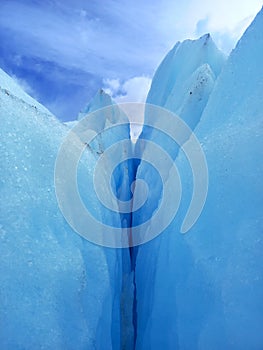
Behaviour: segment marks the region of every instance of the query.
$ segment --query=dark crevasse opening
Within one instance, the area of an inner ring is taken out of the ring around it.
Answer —
[[[137,168],[141,160],[132,158],[119,164],[113,172],[112,185],[115,190],[115,194],[118,199],[124,201],[131,200],[131,207],[129,213],[120,213],[122,228],[129,228],[130,246],[129,248],[123,248],[121,252],[122,258],[121,265],[122,263],[122,284],[120,302],[120,310],[121,314],[120,317],[121,329],[120,334],[121,338],[120,342],[122,350],[131,350],[135,349],[137,329],[136,297],[135,272],[137,248],[132,246],[132,227],[133,223],[132,210],[133,202],[134,182],[136,178]],[[132,153],[132,149],[128,151]]]
[[[136,259],[138,247],[134,247],[132,248],[131,249],[131,263],[133,279],[132,281],[133,285],[133,299],[132,318],[134,334],[134,350],[136,346],[137,332],[137,297],[136,278]]]
[[[137,298],[136,277],[136,261],[138,250],[138,246],[136,246],[130,247],[131,273],[133,278],[132,280],[133,286],[133,299],[132,318],[134,334],[134,340],[133,338],[134,344],[133,342],[134,349],[136,348],[137,330]],[[133,173],[132,171],[133,187],[133,193],[134,195],[135,185],[134,181],[136,180],[137,170],[141,160],[137,158],[134,158],[132,163],[133,167],[132,166]],[[131,209],[131,220],[130,225],[131,229],[131,233],[132,235],[133,219],[133,212]]]

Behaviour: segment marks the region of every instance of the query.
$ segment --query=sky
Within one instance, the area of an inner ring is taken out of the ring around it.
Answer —
[[[179,41],[197,38],[209,32],[219,48],[228,54],[261,8],[263,4],[262,0],[140,0],[0,0],[0,67],[13,77],[24,90],[44,105],[61,120],[66,121],[75,119],[78,113],[96,93],[98,89],[103,88],[118,102],[141,102],[145,100],[154,73],[166,53]]]

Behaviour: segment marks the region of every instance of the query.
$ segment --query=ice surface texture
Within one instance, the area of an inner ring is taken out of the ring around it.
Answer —
[[[209,171],[209,192],[204,210],[195,226],[185,235],[179,235],[179,229],[191,197],[191,170],[183,154],[179,152],[176,161],[182,180],[183,196],[179,212],[171,226],[159,237],[138,249],[136,265],[137,311],[137,336],[136,349],[238,349],[261,349],[263,345],[263,335],[261,328],[263,321],[263,266],[262,251],[263,247],[262,232],[263,194],[262,178],[263,166],[262,162],[263,150],[262,128],[263,112],[262,108],[263,92],[263,11],[261,11],[247,30],[230,56],[217,80],[194,132],[203,146],[207,159]],[[168,80],[164,81],[166,63],[169,70],[171,58],[181,46],[177,45],[157,71],[148,100],[164,105],[171,95],[172,89]],[[158,78],[163,92],[167,86],[169,91],[161,96],[152,92],[158,88]],[[139,168],[140,176],[149,179],[149,170]],[[154,185],[153,204],[157,200],[160,190]],[[213,55],[210,67],[217,63],[217,58]],[[170,78],[175,76],[172,72]]]

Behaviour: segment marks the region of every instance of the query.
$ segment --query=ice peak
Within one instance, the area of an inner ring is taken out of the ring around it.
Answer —
[[[185,90],[185,82],[189,80],[193,74],[197,69],[205,64],[208,64],[215,78],[218,76],[225,61],[225,56],[216,46],[211,37],[210,34],[206,34],[195,40],[186,40],[182,42],[178,42],[170,52],[166,56],[155,73],[147,99],[148,103],[165,106],[172,92],[175,96],[181,93]]]
[[[102,108],[113,105],[114,103],[110,96],[102,89],[99,89],[96,94],[91,100],[81,111],[78,116],[78,120],[79,120],[86,116],[87,114],[95,111]]]
[[[207,45],[208,42],[211,41],[213,42],[212,38],[210,34],[211,33],[209,33],[202,35],[199,39],[199,40],[204,42],[204,45]]]
[[[96,94],[87,105],[83,109],[78,116],[78,120],[80,120],[87,116],[88,114],[99,110],[104,108],[109,107],[109,108],[97,114],[100,120],[96,120],[101,129],[103,124],[105,126],[116,124],[120,121],[128,123],[128,119],[123,111],[122,111],[117,107],[115,102],[114,102],[109,94],[107,94],[101,87]],[[96,128],[94,125],[94,131]]]

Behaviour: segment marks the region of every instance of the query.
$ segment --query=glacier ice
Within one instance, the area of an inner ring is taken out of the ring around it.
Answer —
[[[186,40],[182,43],[178,42],[165,58],[158,68],[154,76],[147,98],[147,103],[164,107],[180,116],[193,130],[198,122],[205,106],[209,95],[213,87],[214,81],[219,74],[225,62],[225,56],[215,45],[210,35],[206,34],[197,40]],[[145,121],[146,123],[148,116],[146,110]]]
[[[78,349],[95,348],[119,348],[121,340],[121,309],[120,302],[122,290],[122,252],[93,245],[74,233],[63,217],[57,205],[54,188],[54,167],[58,150],[68,131],[67,127],[57,121],[49,112],[21,90],[2,70],[0,76],[1,152],[0,156],[2,165],[0,185],[1,191],[0,265],[0,340],[1,348],[15,349],[20,348],[32,349],[41,348],[45,349],[56,348]],[[88,185],[91,181],[89,175],[96,156],[88,151],[88,166],[82,163],[80,171],[81,182]],[[96,207],[96,199],[92,193],[85,191],[84,198],[92,207]],[[96,212],[101,220],[107,215],[101,206]],[[120,218],[114,217],[121,227]]]
[[[185,235],[180,235],[180,227],[190,201],[192,187],[191,168],[181,150],[175,160],[180,173],[184,192],[180,209],[173,223],[158,238],[138,248],[136,263],[137,340],[136,349],[261,349],[263,342],[261,327],[263,321],[262,230],[263,195],[262,190],[262,116],[263,80],[262,57],[263,47],[262,33],[263,27],[263,11],[261,11],[247,30],[228,59],[217,79],[194,133],[202,144],[207,158],[209,173],[209,191],[204,210],[195,226]],[[161,76],[156,76],[153,82],[157,90],[159,78],[162,88],[164,97],[150,95],[151,103],[163,104],[172,91],[168,81],[161,81],[165,73],[165,63],[163,63]],[[149,170],[142,166],[138,170],[138,176],[150,180]],[[154,193],[151,202],[155,204],[161,190],[154,186]],[[167,61],[167,77],[172,70],[169,56]]]
[[[196,40],[186,40],[182,43],[178,42],[162,61],[155,74],[147,98],[147,104],[153,104],[164,108],[176,114],[193,130],[198,124],[214,86],[215,82],[223,67],[226,59],[223,53],[217,48],[210,35],[207,34]],[[166,137],[162,137],[159,132],[147,126],[149,120],[154,124],[156,119],[160,118],[159,113],[153,113],[152,108],[146,105],[144,125],[140,139],[153,139],[165,149],[172,149],[171,155],[174,160],[180,147]],[[186,141],[189,137],[188,131],[184,134],[180,130],[180,137]],[[175,124],[167,127],[180,128]],[[141,170],[138,168],[138,178]]]

